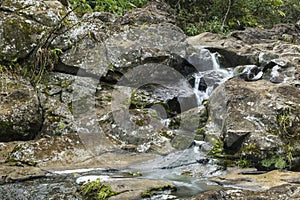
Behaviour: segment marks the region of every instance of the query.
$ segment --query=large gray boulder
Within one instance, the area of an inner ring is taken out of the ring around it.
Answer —
[[[28,140],[32,139],[37,135],[41,128],[42,124],[42,111],[39,102],[38,97],[34,89],[31,85],[29,81],[19,76],[6,73],[2,72],[0,84],[1,88],[0,105],[0,142],[6,141],[23,140]]]
[[[12,61],[17,58],[21,59],[27,57],[40,42],[45,40],[50,32],[50,29],[58,25],[60,21],[68,12],[70,8],[64,6],[58,1],[26,1],[28,0],[21,1],[15,0],[11,1],[5,0],[1,2],[0,19],[0,60]],[[76,21],[76,16],[73,13],[66,18],[65,24],[67,21],[71,24]]]
[[[219,86],[213,93],[209,100],[209,118],[206,126],[207,132],[207,139],[212,138],[219,138],[223,144],[224,152],[232,155],[238,159],[242,157],[250,163],[247,164],[262,168],[274,167],[281,168],[290,167],[295,168],[299,167],[297,163],[299,153],[299,131],[300,93],[298,88],[286,84],[282,85],[277,85],[264,80],[253,82],[246,82],[240,79],[234,78]]]

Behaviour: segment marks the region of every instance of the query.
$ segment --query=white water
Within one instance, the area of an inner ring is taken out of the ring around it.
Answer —
[[[206,88],[206,91],[201,91],[197,88],[199,88],[200,81],[203,76],[201,72],[200,74],[195,74],[195,81],[193,90],[195,94],[197,101],[197,105],[199,109],[202,108],[202,104],[203,100],[207,99],[208,98],[208,94],[206,92],[207,90]]]
[[[213,70],[219,70],[220,68],[220,67],[217,57],[217,53],[212,53],[211,56],[213,64]]]
[[[76,173],[91,172],[89,171],[104,170],[101,168],[85,168],[83,169],[77,169],[67,170],[57,171],[53,171],[53,173],[58,174],[67,174]]]
[[[78,184],[82,184],[82,183],[84,184],[90,182],[96,181],[96,180],[100,179],[101,182],[104,182],[112,179],[111,177],[106,175],[85,175],[87,176],[82,176],[76,179],[76,183]],[[123,180],[121,179],[113,179],[113,180],[117,181],[115,180]]]
[[[199,107],[200,110],[203,106],[202,107],[202,102],[207,99],[208,99],[216,85],[221,83],[225,81],[230,77],[232,76],[232,73],[225,69],[221,69],[217,56],[217,53],[211,53],[211,57],[213,65],[211,70],[199,72],[195,74],[194,75],[195,81],[193,89],[194,93],[196,97],[198,107]],[[198,89],[199,87],[200,82],[201,78],[205,78],[206,77],[209,79],[213,78],[214,79],[213,83],[207,84],[207,87],[205,91],[201,91]],[[210,77],[214,75],[213,73],[214,71],[216,77]]]

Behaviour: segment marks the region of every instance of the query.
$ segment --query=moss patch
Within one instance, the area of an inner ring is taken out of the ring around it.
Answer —
[[[172,185],[165,185],[165,186],[154,188],[152,188],[145,192],[141,194],[141,197],[144,198],[150,198],[152,196],[157,195],[157,194],[167,190],[176,191],[176,187]]]
[[[83,196],[83,199],[88,200],[105,200],[112,196],[119,194],[119,193],[114,191],[108,186],[102,183],[101,183],[100,179],[98,179],[95,181],[89,182],[83,185],[78,189],[80,194]]]

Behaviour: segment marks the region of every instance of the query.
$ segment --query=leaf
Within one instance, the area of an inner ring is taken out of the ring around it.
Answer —
[[[18,58],[17,57],[13,59],[12,62],[15,63],[17,62]]]
[[[275,167],[275,168],[282,169],[284,169],[286,166],[286,161],[281,157],[280,157],[276,160]]]
[[[280,14],[278,15],[281,15],[283,17],[287,16],[286,15],[283,11],[279,10],[276,11]]]
[[[270,167],[273,163],[271,159],[265,159],[261,161],[262,166],[266,167]]]

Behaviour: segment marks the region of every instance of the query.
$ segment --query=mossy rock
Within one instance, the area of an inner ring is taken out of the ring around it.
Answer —
[[[110,199],[108,198],[118,194],[118,192],[113,191],[110,187],[102,183],[101,183],[100,179],[98,179],[95,181],[89,182],[85,184],[84,184],[78,189],[79,193],[84,197],[82,198],[88,200],[90,199],[99,200],[103,200]]]
[[[141,194],[141,197],[144,198],[151,198],[153,196],[158,194],[159,193],[163,193],[165,191],[175,191],[177,190],[175,186],[171,185],[165,185],[165,186],[154,188],[152,188],[145,192]]]
[[[39,40],[40,36],[45,29],[46,28],[37,23],[33,21],[26,20],[26,19],[18,15],[9,14],[5,13],[0,13],[0,18],[6,19],[1,22],[2,26],[0,29],[0,34],[4,36],[0,40],[2,45],[0,47],[1,51],[0,58],[7,61],[11,61],[17,58],[25,58],[36,46]]]

